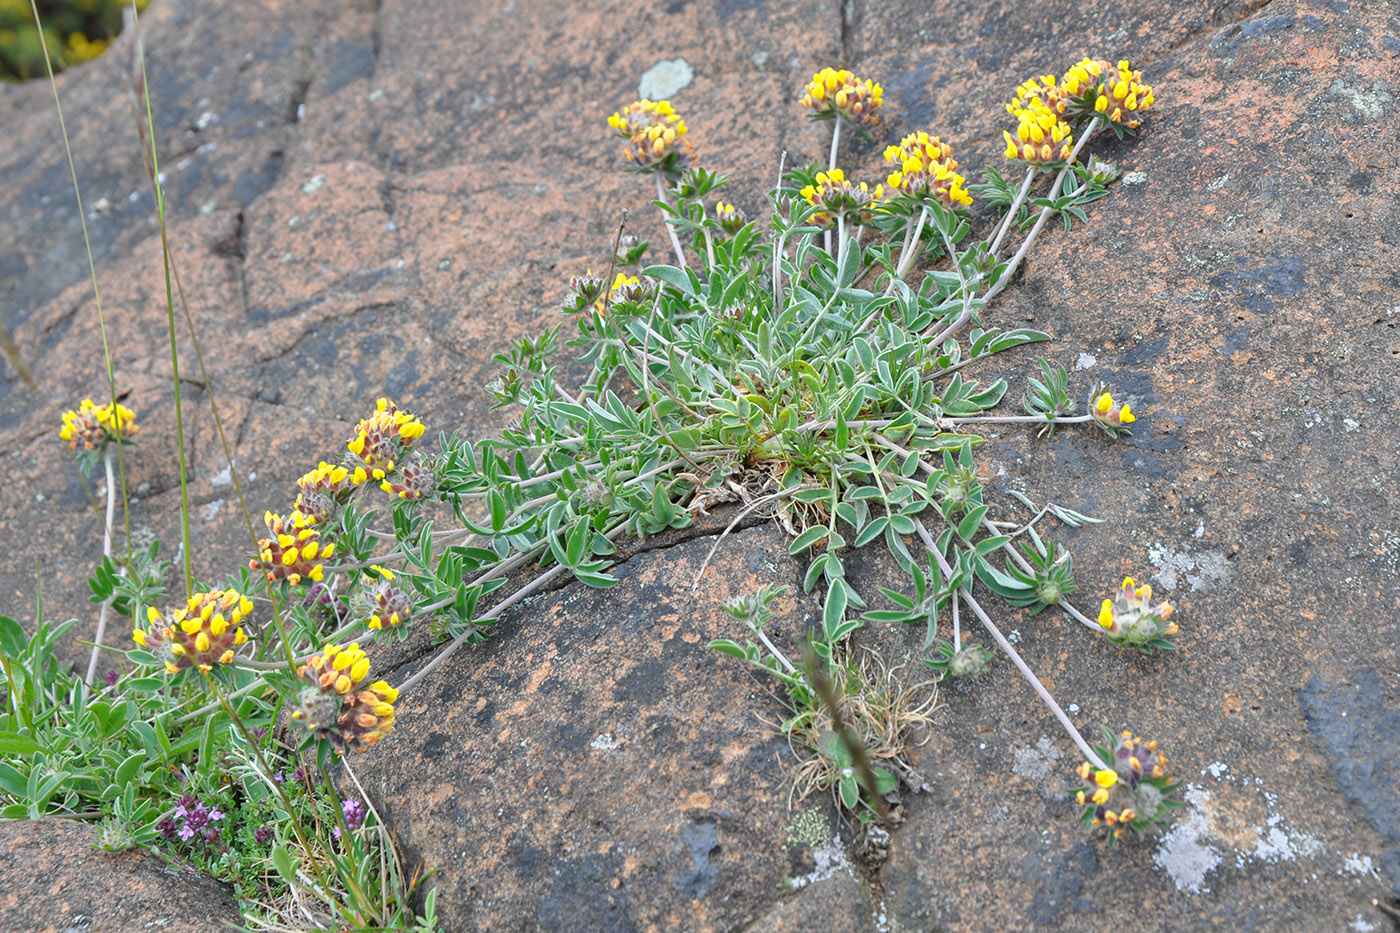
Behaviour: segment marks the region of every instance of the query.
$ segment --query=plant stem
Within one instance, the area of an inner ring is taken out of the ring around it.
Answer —
[[[1007,213],[988,236],[987,240],[990,244],[990,252],[994,256],[1004,237],[1014,223],[1020,207],[1028,193],[1038,169],[1033,166],[1028,169],[1023,183],[1009,208]]]
[[[836,261],[837,280],[840,281],[841,273],[841,265],[844,252],[846,245],[846,231],[844,219],[845,217],[844,213],[837,213],[837,240],[835,257]]]
[[[988,303],[1008,285],[1048,218],[1057,212],[1048,207],[1043,207],[1034,226],[1019,249],[998,280],[982,297],[983,306]],[[1084,134],[1057,176],[1049,194],[1049,200],[1053,202],[1058,194],[1064,179],[1079,154],[1097,129],[1099,121],[1097,117],[1091,121]],[[969,307],[951,324],[929,341],[935,347],[956,334],[971,321],[973,311]]]
[[[916,257],[920,251],[918,245],[921,241],[922,232],[928,217],[928,209],[926,205],[922,210],[912,236],[907,238],[901,248],[901,253],[896,267],[895,278],[902,280]],[[950,258],[956,261],[956,257],[950,254]]]
[[[968,606],[1031,685],[1041,699],[1046,704],[1089,762],[1099,769],[1107,768],[1039,679],[999,630],[972,595],[960,587],[955,594],[955,598],[959,598]],[[930,549],[945,574],[952,576],[952,570],[943,556],[937,549]],[[916,527],[923,524],[916,518]]]
[[[68,133],[46,40],[46,34],[42,24],[36,0],[29,0],[52,93],[73,187],[88,263],[96,313],[102,345],[112,414],[120,430],[121,422],[117,407],[114,370],[91,245],[84,206]],[[123,450],[119,443],[117,454],[122,493],[126,547],[130,551],[130,512],[126,486]]]
[[[110,558],[111,550],[112,528],[116,495],[116,486],[113,468],[110,445],[103,457],[107,487],[103,545],[103,558]],[[85,684],[91,686],[94,680],[97,663],[104,637],[108,614],[113,598],[109,596],[101,605],[94,640],[94,644],[85,676]]]
[[[188,481],[178,355],[176,343],[173,291],[171,277],[171,263],[163,196],[154,131],[150,135],[150,153],[161,241],[167,312],[167,324],[172,367],[172,384],[175,405],[177,446],[181,493],[181,527],[186,596],[192,595],[194,580],[190,531]],[[147,126],[154,127],[148,91],[145,100]],[[141,56],[142,81],[143,89],[148,89],[144,56]],[[139,23],[137,29],[137,42],[140,42]]]
[[[670,238],[679,268],[686,269],[687,265],[682,247],[676,232],[669,219],[663,212],[663,222]],[[654,173],[658,200],[664,204],[669,205],[660,173]],[[610,287],[612,283],[605,283],[605,287]]]
[[[839,145],[842,120],[838,114],[833,121],[833,130],[828,167],[828,172],[835,171]],[[823,235],[823,247],[828,254],[832,251],[831,232],[828,228]]]
[[[785,234],[775,237],[774,242],[772,274],[773,286],[773,317],[777,317],[781,311],[781,281],[782,277],[781,260],[783,255]],[[786,156],[786,149],[781,154],[777,180],[775,184],[775,191],[781,189]],[[776,216],[777,212],[776,205],[773,212]],[[773,202],[776,204],[776,196]]]
[[[1000,293],[1011,280],[1035,239],[1050,217],[1058,212],[1049,207],[1043,207],[1033,228],[996,284],[990,288],[984,296],[984,303],[989,302],[995,295]],[[1056,199],[1066,176],[1082,151],[1099,127],[1099,118],[1095,117],[1091,122],[1056,177],[1048,196],[1051,203]]]
[[[567,568],[561,564],[556,564],[531,582],[493,607],[489,613],[472,621],[476,624],[495,620],[507,609],[540,589],[551,579]],[[454,638],[450,644],[420,670],[405,680],[398,688],[401,695],[439,666],[459,648],[474,630],[474,626]],[[611,541],[626,531],[627,523],[623,521],[614,526],[604,535]]]
[[[1041,415],[1007,416],[969,416],[947,417],[942,420],[950,424],[977,423],[1052,423],[1056,425],[1082,423],[1086,423],[1092,420],[1094,416],[1088,414],[1080,416],[1064,417],[1052,417]]]

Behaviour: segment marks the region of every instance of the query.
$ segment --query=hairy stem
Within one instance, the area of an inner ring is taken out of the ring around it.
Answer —
[[[669,236],[676,257],[678,268],[687,268],[684,252],[677,234],[668,217],[663,212],[663,222]],[[665,205],[669,205],[669,200],[666,195],[660,172],[655,174],[658,201]],[[605,283],[605,287],[610,287],[612,283]]]
[[[988,241],[990,245],[990,252],[994,255],[1000,246],[1005,235],[1014,223],[1020,207],[1029,191],[1038,169],[1033,166],[1028,169],[1022,185],[1005,215],[988,236]]]
[[[111,549],[112,529],[116,496],[116,486],[110,445],[103,457],[107,488],[104,526],[103,553],[104,558],[111,558]],[[89,687],[93,683],[99,655],[102,649],[108,613],[113,599],[109,597],[101,605],[94,638],[94,643],[84,681]]]

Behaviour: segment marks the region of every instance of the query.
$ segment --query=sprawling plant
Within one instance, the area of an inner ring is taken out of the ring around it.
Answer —
[[[948,142],[920,131],[885,149],[886,178],[859,182],[838,166],[842,128],[868,136],[881,128],[882,88],[845,71],[821,70],[804,89],[800,103],[833,128],[829,159],[790,170],[752,213],[719,197],[728,177],[702,166],[685,123],[669,102],[636,101],[611,116],[627,170],[652,176],[670,247],[664,264],[646,264],[647,245],[620,228],[600,254],[607,273],[575,275],[560,309],[569,320],[509,346],[487,390],[515,419],[496,437],[441,433],[432,442],[416,414],[386,398],[300,480],[281,512],[266,512],[246,566],[215,583],[188,579],[185,597],[169,605],[154,546],[112,556],[113,456],[138,433],[131,410],[89,402],[66,416],[62,434],[87,468],[105,464],[108,544],[91,586],[102,613],[87,679],[70,678],[52,665],[52,642],[73,623],[24,636],[16,623],[0,619],[0,659],[10,700],[0,725],[5,754],[25,753],[0,769],[5,816],[58,812],[106,816],[118,842],[214,845],[232,805],[183,794],[174,802],[156,764],[195,759],[194,785],[233,769],[247,795],[292,832],[247,831],[290,884],[314,874],[319,900],[353,923],[387,922],[353,884],[342,897],[332,879],[357,876],[346,842],[314,842],[296,816],[329,801],[336,841],[361,839],[364,812],[327,781],[321,804],[299,804],[277,762],[297,744],[323,773],[334,757],[370,748],[394,728],[396,701],[528,596],[563,576],[605,589],[619,541],[685,527],[707,509],[732,504],[731,529],[748,516],[772,517],[790,534],[790,553],[806,562],[802,587],[821,598],[821,618],[804,635],[780,645],[765,627],[783,591],[767,588],[728,603],[736,634],[710,643],[780,682],[789,714],[780,725],[798,753],[794,791],[828,790],[861,820],[882,814],[900,782],[919,786],[906,755],[911,733],[936,704],[936,680],[982,673],[994,654],[968,635],[974,624],[1017,666],[1081,750],[1084,819],[1117,835],[1164,825],[1173,783],[1156,743],[1125,733],[1091,747],[1000,630],[985,603],[989,595],[1033,615],[1058,609],[1110,643],[1142,651],[1172,647],[1172,607],[1129,578],[1092,618],[1074,607],[1073,559],[1048,529],[1095,519],[1013,493],[1029,517],[1008,521],[989,498],[976,457],[980,425],[1021,422],[1045,432],[1086,424],[1118,439],[1136,419],[1130,401],[1100,382],[1075,391],[1065,370],[1042,359],[1016,414],[999,414],[1008,383],[985,375],[990,357],[1050,339],[1038,330],[999,327],[991,308],[1052,218],[1071,229],[1110,188],[1117,170],[1085,150],[1101,130],[1131,135],[1154,96],[1128,64],[1085,59],[1059,78],[1047,74],[1016,88],[1004,155],[1026,169],[1018,185],[990,167],[969,186]],[[851,648],[852,634],[870,624],[920,626],[929,682],[913,685],[877,657]],[[397,686],[373,676],[372,643],[402,636],[424,625],[444,642],[439,653]],[[865,546],[887,549],[906,583],[870,593],[848,575],[848,555]],[[95,678],[109,613],[132,619],[131,674]],[[273,745],[266,732],[282,722],[298,741]],[[120,755],[108,746],[121,733],[140,743]],[[92,777],[114,769],[125,792]],[[580,384],[563,382],[581,364],[589,371]]]

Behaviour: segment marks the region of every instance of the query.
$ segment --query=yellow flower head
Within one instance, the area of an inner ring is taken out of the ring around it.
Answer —
[[[347,443],[347,449],[357,462],[353,464],[350,475],[352,482],[358,485],[373,479],[382,480],[394,470],[397,461],[425,431],[425,426],[411,413],[398,408],[393,402],[381,397],[377,402],[377,411],[367,419],[362,419],[356,427],[355,434]]]
[[[356,618],[367,618],[367,627],[372,630],[394,629],[409,622],[414,604],[412,595],[399,584],[394,573],[376,564],[365,578],[365,585],[356,596]]]
[[[1061,162],[1069,158],[1073,148],[1073,135],[1071,126],[1062,117],[1063,100],[1053,85],[1043,93],[1037,92],[1022,96],[1007,105],[1008,110],[1017,120],[1016,133],[1004,132],[1006,144],[1005,157],[1026,162],[1033,165],[1048,165]],[[1018,92],[1024,93],[1028,87],[1035,87],[1034,83],[1022,84]]]
[[[958,163],[953,159],[951,148],[939,138],[921,131],[905,137],[899,144],[887,147],[884,153],[885,160],[896,168],[886,179],[890,188],[908,196],[933,198],[950,208],[971,205],[972,199],[965,186],[965,178],[957,173]]]
[[[640,171],[660,171],[670,174],[682,171],[695,163],[694,148],[686,138],[688,130],[684,122],[668,101],[655,102],[645,99],[630,104],[610,117],[608,121],[618,135],[629,140],[622,157]]]
[[[872,193],[865,182],[855,183],[847,180],[842,169],[833,169],[827,172],[819,172],[815,177],[815,183],[803,187],[799,193],[807,202],[821,210],[812,216],[812,221],[823,226],[834,226],[837,216],[843,216],[857,223],[869,223],[885,194],[883,185],[877,185]]]
[[[715,219],[725,235],[730,236],[736,235],[749,221],[745,212],[731,203],[721,201],[716,203],[715,212]]]
[[[645,99],[633,102],[609,117],[608,122],[620,137],[630,139],[642,131],[654,125],[675,128],[679,135],[685,135],[686,131],[683,120],[674,110],[670,102],[665,100],[657,102]]]
[[[1097,620],[1110,641],[1146,651],[1154,647],[1171,647],[1162,640],[1178,631],[1176,624],[1168,621],[1173,614],[1173,607],[1167,603],[1153,604],[1153,590],[1149,584],[1137,585],[1132,577],[1125,577],[1115,597],[1104,600]],[[1124,733],[1124,741],[1131,740],[1131,733]]]
[[[234,590],[199,592],[190,597],[185,606],[163,614],[153,606],[147,609],[148,628],[133,631],[134,642],[165,658],[166,671],[173,674],[192,666],[206,673],[215,665],[231,663],[237,647],[249,640],[239,624],[253,609],[252,602]]]
[[[1107,385],[1100,383],[1091,394],[1091,413],[1096,421],[1114,437],[1126,432],[1124,428],[1137,420],[1129,403],[1116,401]]]
[[[98,450],[110,442],[121,442],[128,441],[140,432],[140,427],[135,421],[135,412],[119,403],[112,405],[98,405],[91,399],[84,399],[77,411],[70,410],[62,416],[63,423],[59,433],[61,438],[69,443],[70,451],[81,447],[86,450]]]
[[[1077,802],[1086,808],[1085,817],[1095,826],[1105,824],[1137,831],[1164,824],[1173,805],[1167,798],[1176,782],[1165,771],[1165,757],[1156,751],[1158,742],[1145,740],[1126,730],[1116,737],[1105,730],[1108,747],[1099,749],[1099,753],[1111,766],[1102,768],[1086,763],[1079,768],[1079,776],[1086,786],[1075,794]]]
[[[854,76],[850,71],[824,68],[814,75],[804,89],[800,102],[813,111],[813,116],[820,119],[842,118],[860,128],[867,129],[877,126],[880,120],[879,110],[883,101],[882,85]]]
[[[1154,100],[1153,89],[1141,83],[1142,73],[1131,68],[1127,60],[1120,60],[1116,66],[1105,60],[1085,58],[1070,68],[1061,79],[1060,84],[1070,99],[1070,111],[1077,117],[1099,116],[1117,128],[1135,129],[1142,124],[1141,114],[1151,106]]]
[[[303,475],[297,480],[300,491],[293,507],[314,522],[324,521],[336,509],[346,493],[352,486],[349,470],[345,466],[328,464],[322,460],[317,468]]]
[[[380,740],[393,726],[395,719],[394,703],[398,697],[398,691],[381,680],[365,686],[371,664],[364,651],[353,643],[343,646],[327,644],[298,668],[298,675],[305,683],[291,718],[305,722],[310,738],[328,741],[337,753],[343,754],[347,747],[363,751]]]
[[[294,509],[287,517],[269,512],[265,513],[265,523],[271,536],[258,540],[258,555],[249,562],[250,569],[263,571],[269,583],[283,578],[295,586],[305,578],[319,583],[323,577],[322,561],[334,555],[334,544],[321,545],[314,519]]]

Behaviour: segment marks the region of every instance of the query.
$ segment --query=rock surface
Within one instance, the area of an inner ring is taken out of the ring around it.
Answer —
[[[733,200],[756,213],[779,162],[818,158],[827,140],[792,101],[814,68],[837,63],[885,81],[892,135],[919,128],[943,133],[968,168],[1000,163],[1001,104],[1016,83],[1091,52],[1130,57],[1159,91],[1146,135],[1102,148],[1129,174],[1075,231],[1051,230],[993,313],[997,324],[1043,327],[1080,388],[1102,377],[1130,396],[1141,417],[1127,443],[1067,430],[1046,441],[1002,430],[983,449],[989,480],[1108,520],[1070,534],[1083,602],[1091,604],[1126,574],[1148,579],[1177,604],[1184,627],[1176,656],[1127,657],[1062,618],[998,616],[1082,727],[1125,727],[1159,736],[1193,789],[1173,835],[1111,850],[1079,830],[1065,792],[1075,753],[1008,664],[956,690],[918,764],[935,793],[907,799],[909,816],[854,916],[895,929],[1386,929],[1369,902],[1400,884],[1394,723],[1400,704],[1400,468],[1397,463],[1400,194],[1400,12],[1394,2],[971,3],[587,3],[568,8],[523,0],[467,10],[441,2],[159,0],[142,20],[177,264],[252,514],[286,505],[294,478],[339,443],[376,395],[390,393],[436,428],[486,434],[501,424],[480,390],[509,339],[547,326],[569,275],[602,264],[621,208],[655,245],[663,242],[645,185],[621,173],[602,121],[658,62],[684,58],[695,77],[676,97],[707,164],[734,173]],[[587,908],[603,928],[781,928],[842,883],[839,873],[781,904],[776,882],[814,870],[778,848],[791,813],[761,716],[782,715],[746,675],[706,650],[722,594],[759,581],[747,557],[767,552],[776,579],[796,574],[774,532],[750,530],[721,549],[714,591],[691,604],[686,588],[704,539],[631,558],[636,576],[603,598],[566,588],[509,620],[493,643],[458,655],[405,710],[394,738],[367,757],[411,849],[439,868],[448,927],[566,928]],[[0,526],[12,548],[0,576],[9,615],[31,615],[37,559],[51,616],[89,613],[84,580],[100,550],[100,526],[54,434],[60,410],[105,390],[95,307],[48,88],[36,83],[0,89],[0,317],[41,382],[38,399],[7,369],[0,391],[0,446],[11,474]],[[134,531],[177,542],[179,485],[159,244],[120,49],[58,78],[85,196],[117,380],[146,429],[126,460]],[[237,565],[250,544],[187,334],[179,327],[196,572],[210,578]],[[617,721],[662,728],[659,762],[590,748]],[[847,149],[853,174],[878,176],[884,139]],[[913,650],[919,633],[870,632],[888,653]],[[744,767],[718,773],[705,757],[733,744]],[[654,670],[635,698],[622,665]],[[886,571],[872,558],[860,582],[871,592]]]
[[[801,586],[780,530],[766,526],[732,534],[693,590],[692,584],[715,540],[707,536],[644,552],[616,565],[617,590],[567,588],[539,598],[475,653],[462,675],[430,679],[400,702],[399,726],[356,770],[406,847],[410,861],[437,866],[438,909],[460,929],[737,929],[763,915],[789,878],[807,876],[812,845],[794,841],[783,767],[787,744],[753,715],[772,701],[760,683],[705,645],[714,637],[744,637],[721,604],[765,584]],[[813,615],[813,602],[789,596],[775,605],[774,632],[800,632]]]
[[[106,853],[93,848],[99,832],[95,827],[73,821],[51,819],[0,823],[0,929],[21,933],[76,933],[80,931],[127,933],[156,929],[180,933],[217,933],[242,920],[231,890],[205,877],[169,872],[158,858],[143,852]]]

